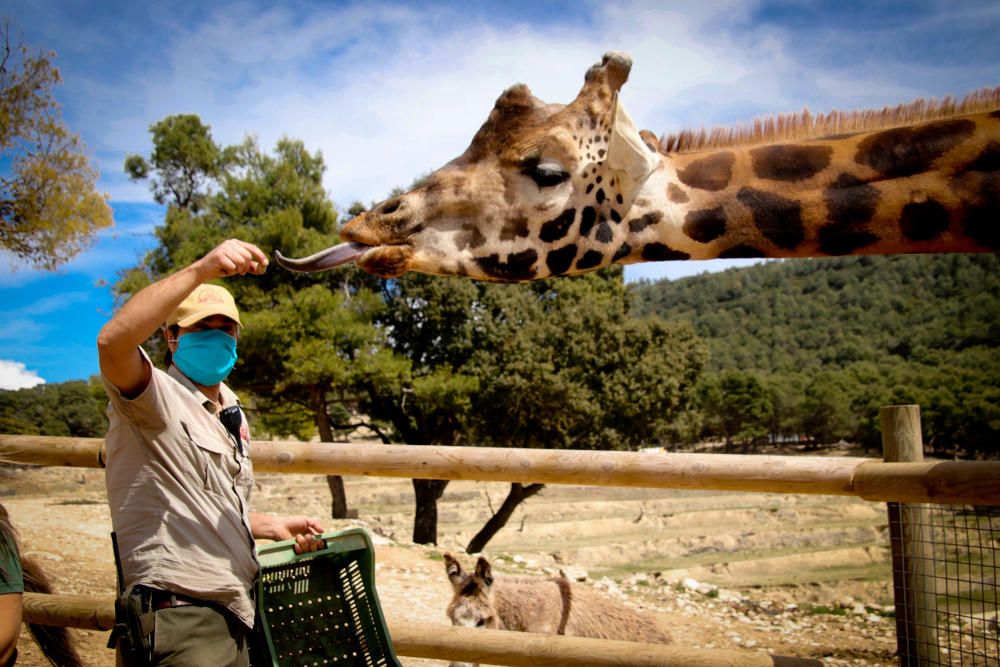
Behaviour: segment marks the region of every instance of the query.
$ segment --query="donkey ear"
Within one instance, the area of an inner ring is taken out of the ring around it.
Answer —
[[[475,572],[475,576],[482,580],[485,586],[487,587],[491,586],[493,582],[493,578],[490,563],[485,558],[480,556],[477,561]]]
[[[443,556],[447,574],[449,579],[454,587],[460,586],[464,578],[464,574],[460,564],[451,553],[446,552]]]
[[[616,94],[611,121],[611,130],[606,161],[609,168],[616,171],[625,173],[634,185],[641,185],[656,168],[659,163],[658,157],[644,141],[631,118],[621,103],[620,99]]]

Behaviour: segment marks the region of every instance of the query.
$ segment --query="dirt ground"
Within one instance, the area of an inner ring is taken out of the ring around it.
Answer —
[[[562,570],[582,586],[591,586],[661,619],[681,646],[751,650],[820,659],[826,665],[894,665],[895,638],[885,506],[850,498],[816,496],[550,486],[524,504],[486,550],[497,572],[546,575]],[[391,625],[394,618],[433,624],[449,624],[444,612],[451,593],[440,554],[445,550],[459,551],[506,495],[505,483],[451,482],[439,504],[439,547],[411,544],[413,493],[409,479],[349,477],[345,479],[350,506],[359,512],[359,520],[325,523],[329,530],[364,525],[376,540],[376,582],[382,608]],[[112,599],[116,583],[102,470],[37,467],[0,480],[3,501],[21,534],[23,551],[43,563],[60,592]],[[253,505],[256,511],[329,516],[329,493],[322,475],[259,474]],[[75,630],[88,665],[114,665],[104,632]],[[22,633],[20,666],[46,665],[26,630]],[[446,663],[400,656],[406,667],[421,667]]]

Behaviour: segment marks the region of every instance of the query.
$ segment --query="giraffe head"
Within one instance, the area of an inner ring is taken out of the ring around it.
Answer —
[[[631,60],[627,55],[611,52],[587,71],[582,89],[574,101],[567,105],[543,103],[522,83],[506,89],[464,153],[419,182],[410,191],[383,202],[345,224],[339,235],[346,242],[301,260],[277,259],[286,268],[303,271],[323,270],[353,260],[367,272],[390,278],[411,271],[510,282],[579,273],[612,263],[631,252],[620,230],[622,216],[660,162],[652,133],[640,135],[617,97],[630,72]]]

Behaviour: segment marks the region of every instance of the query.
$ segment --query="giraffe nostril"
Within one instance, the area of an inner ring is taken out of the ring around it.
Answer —
[[[382,204],[379,211],[381,214],[386,215],[390,214],[396,211],[400,208],[402,202],[401,198],[394,198]]]

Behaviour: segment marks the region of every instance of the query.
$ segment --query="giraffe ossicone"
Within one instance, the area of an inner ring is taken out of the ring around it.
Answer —
[[[657,138],[651,132],[638,130],[618,97],[633,64],[627,55],[614,52],[588,70],[578,97],[567,105],[544,103],[521,83],[506,89],[465,152],[403,193],[350,220],[339,232],[343,243],[297,261],[278,256],[279,264],[296,271],[320,271],[351,261],[370,273],[391,278],[410,271],[510,282],[579,274],[614,263],[744,257],[811,257],[831,255],[1000,251],[1000,87],[978,91],[961,101],[915,102],[892,109],[811,116],[808,112],[761,121],[749,128]]]

